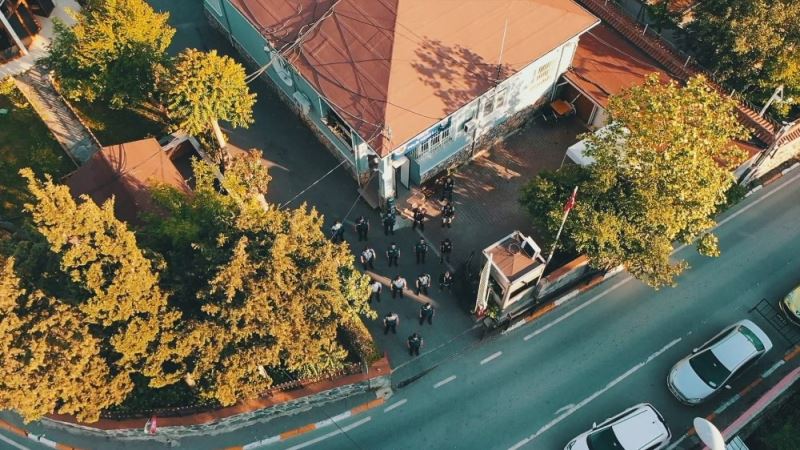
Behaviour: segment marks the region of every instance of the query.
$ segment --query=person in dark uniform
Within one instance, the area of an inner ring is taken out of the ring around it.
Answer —
[[[392,298],[396,298],[397,294],[399,294],[400,298],[404,298],[404,290],[407,286],[406,280],[398,274],[391,282]]]
[[[395,334],[397,333],[396,328],[399,323],[399,317],[395,312],[390,312],[385,315],[383,320],[384,326],[384,334],[386,335],[391,330]]]
[[[424,206],[419,207],[415,207],[412,211],[413,215],[413,220],[412,229],[416,229],[419,225],[420,231],[424,231],[424,223],[426,210]]]
[[[370,283],[371,293],[369,302],[371,303],[375,299],[379,304],[381,300],[380,297],[382,290],[382,285],[378,280],[372,279]]]
[[[444,291],[445,290],[452,292],[453,277],[449,270],[441,274],[439,278],[439,282],[440,290]]]
[[[435,313],[435,311],[430,302],[425,304],[420,307],[419,318],[419,324],[422,325],[426,320],[432,326],[432,319]]]
[[[419,242],[415,246],[416,264],[425,263],[425,257],[428,251],[428,245],[424,238],[420,238]]]
[[[358,235],[358,240],[360,241],[364,240],[365,241],[369,239],[367,237],[369,229],[369,221],[365,216],[361,215],[357,219],[355,223],[355,228]]]
[[[384,234],[388,236],[390,234],[394,235],[394,228],[396,221],[396,217],[394,213],[386,213],[383,218],[382,222],[384,227]]]
[[[454,216],[454,208],[451,202],[447,202],[444,206],[442,210],[442,227],[446,226],[450,229]]]
[[[452,202],[453,191],[454,187],[454,181],[453,177],[448,175],[445,179],[443,185],[442,193],[439,201],[444,201],[446,197],[448,202]]]
[[[412,356],[419,356],[419,352],[424,343],[422,337],[416,332],[409,336],[407,341],[407,345],[409,349],[409,354]]]
[[[376,258],[376,253],[374,249],[370,246],[366,246],[362,252],[360,256],[360,261],[365,271],[369,268],[370,270],[374,270],[374,262]]]
[[[442,263],[446,260],[449,264],[450,260],[450,255],[452,251],[452,243],[449,238],[445,238],[440,245],[440,252],[441,256],[440,259],[440,263]]]
[[[337,219],[334,224],[330,229],[331,233],[331,240],[335,243],[339,243],[343,241],[344,228],[342,222]]]
[[[431,284],[431,277],[428,273],[424,273],[419,275],[415,283],[417,295],[423,294],[428,296],[428,289]]]
[[[394,266],[398,266],[398,262],[400,255],[400,250],[397,246],[396,243],[392,242],[386,252],[386,254],[389,264],[390,268],[394,263]]]

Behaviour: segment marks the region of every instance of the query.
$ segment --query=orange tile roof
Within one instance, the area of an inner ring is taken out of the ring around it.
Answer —
[[[606,24],[601,24],[582,36],[574,58],[572,68],[565,74],[565,78],[605,109],[609,96],[616,95],[630,87],[641,84],[648,75],[655,72],[666,82],[670,79],[665,69],[654,60]]]
[[[66,183],[74,197],[86,194],[99,205],[113,196],[115,197],[115,214],[121,221],[136,222],[138,213],[150,206],[151,199],[148,188],[155,183],[168,184],[187,194],[191,191],[180,173],[155,139],[148,138],[142,140],[104,147],[67,179]]]
[[[329,100],[342,118],[381,155],[385,155],[490,89],[498,75],[497,67],[506,21],[508,25],[503,55],[503,69],[499,78],[506,78],[597,23],[598,19],[571,0],[341,0],[337,3],[331,0],[230,0],[273,45],[279,48],[303,33],[303,27],[313,23],[334,5],[333,13],[321,21],[296,50],[285,55],[308,81]],[[387,126],[392,133],[381,132]]]

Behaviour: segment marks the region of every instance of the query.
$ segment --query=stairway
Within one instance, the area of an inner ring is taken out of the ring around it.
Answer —
[[[54,137],[71,158],[79,164],[83,164],[95,153],[100,150],[101,146],[97,139],[83,123],[71,107],[55,89],[45,69],[39,65],[34,65],[31,69],[15,78],[15,83],[17,87],[23,94],[50,130]]]

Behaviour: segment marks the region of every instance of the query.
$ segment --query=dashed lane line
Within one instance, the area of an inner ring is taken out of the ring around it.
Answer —
[[[403,399],[396,402],[384,409],[384,413],[386,413],[405,404],[407,401],[407,399]]]
[[[333,431],[319,437],[291,447],[286,450],[298,450],[315,444],[329,438],[340,434],[345,433],[371,420],[371,416],[368,417],[349,425]]]
[[[18,449],[23,450],[30,450],[29,448],[22,445],[8,438],[1,434],[0,435],[0,440]]]
[[[451,375],[451,376],[447,378],[436,383],[432,388],[437,389],[442,386],[456,379],[456,375]]]
[[[682,340],[682,338],[677,338],[649,356],[646,360],[639,363],[615,379],[610,382],[602,389],[597,391],[560,415],[542,427],[534,434],[525,438],[512,446],[508,450],[516,450],[522,447],[565,419],[591,402],[598,397],[626,379],[627,378],[652,361]]]
[[[480,364],[483,365],[489,362],[502,355],[502,351],[497,351],[497,352],[487,357],[480,361]]]

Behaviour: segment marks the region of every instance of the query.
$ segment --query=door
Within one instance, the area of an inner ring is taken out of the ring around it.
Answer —
[[[396,194],[398,190],[398,183],[409,190],[410,159],[406,156],[401,157],[393,160],[392,165],[394,169],[394,185]]]

